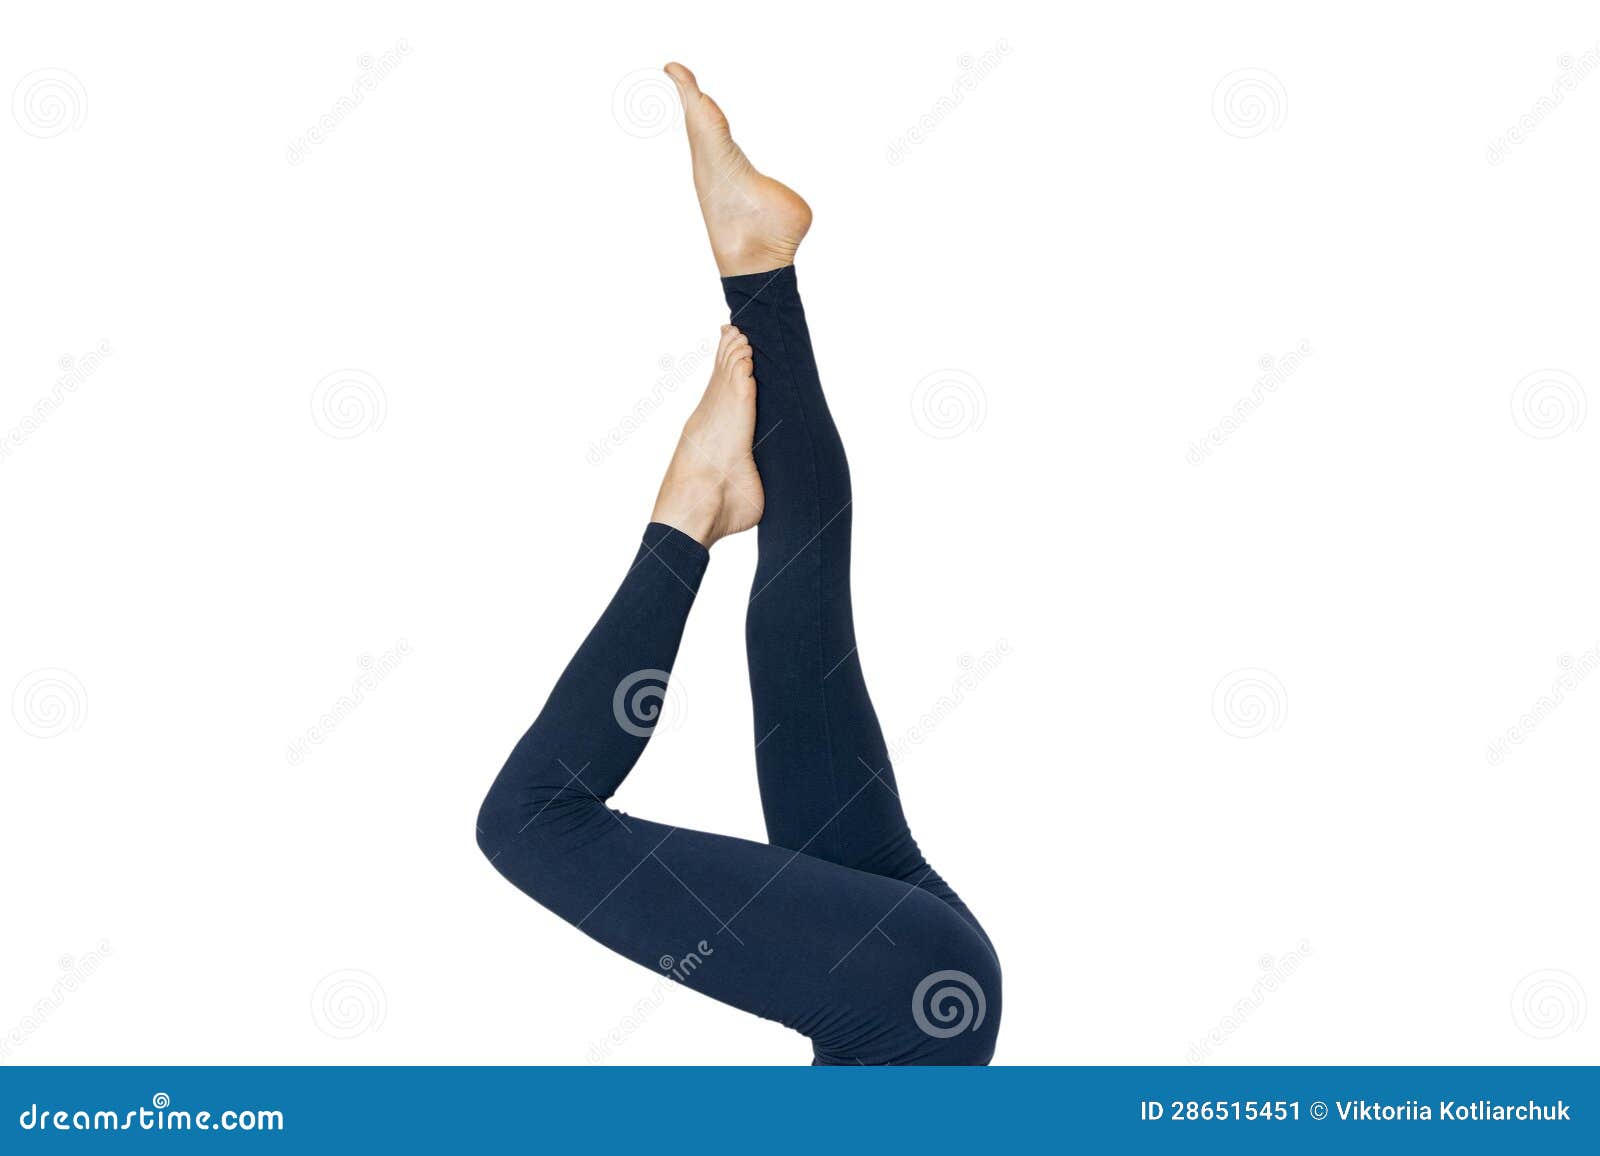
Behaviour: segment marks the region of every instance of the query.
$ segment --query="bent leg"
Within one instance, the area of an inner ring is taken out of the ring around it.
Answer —
[[[629,573],[490,789],[479,816],[479,845],[498,871],[528,895],[593,938],[649,969],[735,1007],[782,1023],[812,1038],[817,1063],[982,1064],[991,1056],[1000,1015],[1000,976],[984,941],[947,905],[918,887],[813,857],[804,841],[788,849],[647,822],[605,806],[646,747],[665,696],[667,680],[709,554],[703,545],[672,527],[651,523]]]

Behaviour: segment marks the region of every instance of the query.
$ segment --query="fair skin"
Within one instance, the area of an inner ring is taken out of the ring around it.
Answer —
[[[661,486],[651,520],[677,528],[708,547],[722,537],[749,529],[759,522],[763,508],[763,492],[753,455],[757,389],[749,340],[734,325],[723,325],[708,387],[686,424]],[[673,62],[665,67],[683,101],[694,183],[719,273],[725,277],[770,271],[790,265],[811,223],[811,211],[802,198],[783,184],[758,172],[732,138],[726,118],[713,100],[701,92],[692,72]]]

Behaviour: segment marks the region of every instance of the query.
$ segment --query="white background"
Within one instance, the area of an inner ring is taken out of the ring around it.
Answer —
[[[1206,1062],[1596,1062],[1600,943],[1593,915],[1600,677],[1580,675],[1600,639],[1594,500],[1600,482],[1596,252],[1600,75],[1578,73],[1600,36],[1592,4],[1522,4],[1421,16],[1376,3],[1292,16],[1276,5],[864,6],[278,4],[250,18],[204,6],[64,4],[6,7],[0,88],[46,69],[66,108],[1,117],[0,515],[6,530],[0,724],[2,1062],[582,1062],[616,1029],[606,1063],[806,1063],[803,1039],[677,987],[629,1026],[658,980],[542,912],[487,867],[472,837],[479,799],[629,561],[678,429],[704,381],[656,388],[725,318],[676,123],[638,72],[675,57],[694,66],[757,164],[800,189],[817,213],[799,268],[824,379],[854,467],[856,617],[868,683],[892,742],[933,711],[972,659],[1006,641],[1011,651],[896,767],[916,836],[994,934],[1006,971],[999,1063],[1185,1062],[1214,1030]],[[678,661],[682,724],[660,735],[617,801],[632,814],[760,838],[741,624],[756,542],[719,544]],[[402,639],[411,653],[296,766],[285,751]],[[297,164],[287,153],[383,53],[410,50]],[[1300,342],[1312,352],[1196,466],[1190,452]],[[312,411],[319,381],[353,367],[378,384],[335,418]],[[107,341],[112,352],[40,422],[31,418],[63,370]],[[1572,687],[1494,764],[1485,754],[1567,671]],[[590,449],[650,397],[661,406],[599,460]],[[1491,164],[1490,144],[1525,117],[1535,127]]]

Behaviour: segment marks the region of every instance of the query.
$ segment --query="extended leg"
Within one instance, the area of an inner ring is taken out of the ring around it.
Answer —
[[[669,64],[684,104],[696,186],[732,317],[753,345],[755,376],[759,383],[754,456],[766,499],[759,530],[759,560],[747,617],[747,651],[754,708],[757,767],[769,838],[782,847],[806,846],[813,855],[923,888],[947,902],[983,934],[968,908],[924,859],[907,826],[884,739],[866,688],[854,632],[850,587],[851,487],[844,449],[824,397],[792,260],[811,220],[810,210],[791,189],[757,172],[731,138],[726,118],[685,68]]]

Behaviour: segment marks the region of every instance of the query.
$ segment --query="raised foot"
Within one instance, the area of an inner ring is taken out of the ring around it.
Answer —
[[[764,494],[753,456],[756,409],[756,387],[750,342],[735,326],[725,325],[722,329],[711,377],[703,396],[687,422],[659,492],[652,520],[679,529],[709,548],[717,539],[752,528],[759,522],[764,508]]]
[[[810,227],[813,214],[805,201],[786,185],[757,171],[731,136],[727,119],[713,99],[700,91],[694,73],[679,63],[669,63],[664,68],[677,87],[684,106],[686,128],[691,154],[694,184],[719,272],[725,277],[762,272],[793,264],[799,246]]]

